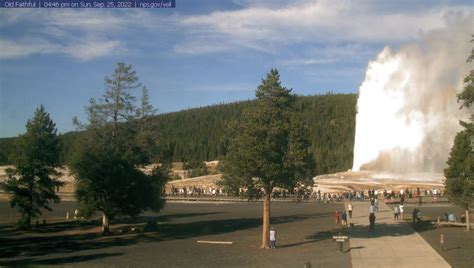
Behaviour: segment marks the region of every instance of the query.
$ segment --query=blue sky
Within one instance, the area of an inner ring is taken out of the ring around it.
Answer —
[[[150,89],[151,103],[163,113],[184,109],[253,98],[256,87],[271,68],[278,68],[283,85],[302,95],[324,94],[329,91],[337,93],[356,93],[364,77],[367,64],[386,46],[396,48],[405,43],[415,42],[427,32],[444,27],[450,19],[472,13],[474,9],[473,1],[455,1],[437,0],[415,1],[409,0],[393,1],[363,0],[359,1],[253,0],[216,1],[206,0],[176,0],[176,9],[128,9],[124,10],[96,9],[0,9],[0,137],[15,136],[25,131],[25,123],[39,105],[43,104],[57,125],[58,132],[73,131],[72,116],[85,119],[84,108],[90,97],[100,97],[104,91],[104,77],[112,73],[117,62],[122,61],[132,65],[140,77],[140,81]]]

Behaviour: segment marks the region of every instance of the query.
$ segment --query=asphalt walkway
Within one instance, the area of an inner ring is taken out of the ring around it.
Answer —
[[[397,221],[393,220],[393,212],[384,202],[379,202],[379,210],[375,213],[376,217],[375,227],[375,231],[369,231],[369,202],[352,202],[353,206],[353,215],[349,222],[355,225],[347,230],[350,240],[350,250],[352,267],[356,268],[379,267],[425,267],[451,267],[428,243],[405,222]],[[406,214],[412,211],[405,211]]]

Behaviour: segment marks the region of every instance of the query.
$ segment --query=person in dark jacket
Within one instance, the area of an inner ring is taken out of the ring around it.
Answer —
[[[370,222],[369,230],[372,231],[374,230],[375,224],[375,220],[376,218],[374,213],[371,213],[369,216],[369,224]]]

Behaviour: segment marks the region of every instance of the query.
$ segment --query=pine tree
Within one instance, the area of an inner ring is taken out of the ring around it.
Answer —
[[[142,158],[138,161],[141,163],[146,163],[151,162],[152,159],[156,161],[158,157],[154,157],[155,152],[158,151],[158,138],[154,129],[152,123],[152,118],[157,111],[150,102],[150,99],[147,87],[143,85],[142,89],[142,93],[139,106],[137,110],[137,118],[139,126],[138,132],[136,135],[136,144],[140,147]]]
[[[19,226],[23,228],[30,228],[32,219],[36,218],[43,213],[41,209],[51,210],[49,204],[51,201],[57,204],[60,200],[56,192],[63,183],[50,176],[56,174],[54,167],[59,167],[59,156],[60,150],[58,138],[56,134],[57,131],[53,122],[43,106],[36,109],[35,116],[26,123],[26,133],[20,136],[17,145],[16,157],[14,163],[16,167],[14,170],[10,170],[7,180],[2,184],[2,188],[7,192],[11,194],[10,205],[17,208],[21,215]]]
[[[94,107],[97,108],[102,108],[97,112],[102,112],[102,115],[106,118],[111,116],[112,128],[112,137],[115,137],[119,122],[124,121],[128,121],[135,118],[136,112],[136,108],[135,104],[136,98],[131,92],[142,85],[138,82],[139,79],[131,65],[127,65],[120,61],[111,77],[105,77],[105,81],[106,91],[103,97],[104,103],[102,103],[101,107]]]
[[[144,163],[142,144],[136,142],[137,136],[140,132],[139,116],[151,111],[140,111],[136,107],[136,98],[132,91],[140,86],[139,79],[132,67],[123,63],[118,63],[113,75],[105,78],[106,89],[103,97],[97,101],[92,98],[86,110],[88,117],[89,123],[85,125],[87,131],[78,148],[71,164],[77,182],[76,197],[80,206],[80,213],[88,217],[97,210],[102,212],[102,228],[103,233],[109,232],[109,221],[110,217],[121,215],[135,216],[148,209],[159,211],[165,203],[161,198],[161,192],[168,178],[167,172],[160,168],[155,169],[151,175],[147,175],[138,170],[136,165]],[[142,109],[148,109],[146,104],[142,103]]]
[[[146,131],[146,127],[150,122],[149,118],[150,119],[153,115],[154,116],[157,111],[150,102],[150,99],[148,89],[145,85],[142,88],[142,95],[140,99],[140,104],[139,108],[137,112],[138,118],[140,121],[140,132],[142,133]]]
[[[469,209],[474,206],[474,123],[474,114],[472,114],[472,106],[474,102],[474,70],[471,70],[469,75],[464,80],[464,89],[458,96],[458,101],[462,103],[460,109],[467,108],[471,110],[471,118],[469,123],[461,121],[460,122],[464,129],[456,135],[453,146],[451,150],[449,158],[447,162],[448,166],[444,172],[446,178],[445,187],[448,198],[451,202],[465,210],[468,230],[470,229],[469,213]],[[474,47],[469,57],[466,62],[472,62],[474,59]],[[470,41],[474,42],[474,39]]]
[[[264,200],[263,205],[262,248],[268,248],[268,239],[270,216],[270,197],[274,186],[289,188],[295,185],[296,181],[301,180],[307,181],[307,176],[311,173],[304,170],[309,167],[307,162],[309,153],[307,145],[301,135],[301,127],[298,122],[293,121],[295,97],[290,90],[281,86],[279,72],[273,68],[268,74],[256,91],[257,100],[254,107],[247,111],[239,124],[232,125],[237,128],[230,132],[234,134],[230,142],[229,151],[223,162],[224,179],[223,184],[235,189],[240,186],[249,190],[256,188],[263,188]]]

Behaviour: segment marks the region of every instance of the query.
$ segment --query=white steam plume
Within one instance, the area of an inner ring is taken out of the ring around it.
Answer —
[[[474,32],[474,13],[450,20],[445,28],[433,31],[425,35],[419,42],[403,46],[397,53],[387,47],[380,53],[375,61],[369,63],[365,79],[359,89],[358,108],[356,119],[356,127],[353,170],[357,171],[362,169],[403,173],[408,172],[439,172],[444,169],[455,134],[460,130],[459,119],[468,117],[466,111],[459,110],[456,94],[463,89],[463,79],[473,66],[465,62],[472,49],[471,36]]]

